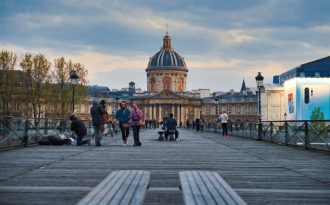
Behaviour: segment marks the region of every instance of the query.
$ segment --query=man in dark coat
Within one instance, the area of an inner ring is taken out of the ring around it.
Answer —
[[[92,122],[94,130],[95,141],[95,145],[97,146],[101,146],[101,141],[103,137],[104,129],[104,120],[103,116],[106,112],[102,106],[96,101],[94,99],[93,104],[90,110],[90,113],[92,117]]]
[[[172,112],[170,115],[169,113],[169,117],[166,121],[165,124],[166,128],[165,135],[166,140],[168,139],[169,131],[174,131],[175,133],[175,139],[177,139],[179,134],[177,128],[176,130],[177,124],[177,122],[175,118],[174,119]]]
[[[70,118],[71,123],[70,126],[70,130],[74,132],[76,132],[75,133],[77,137],[77,146],[83,145],[86,144],[90,145],[90,139],[84,140],[83,141],[84,136],[88,135],[87,134],[87,130],[86,127],[82,121],[78,119],[75,115],[71,115]]]

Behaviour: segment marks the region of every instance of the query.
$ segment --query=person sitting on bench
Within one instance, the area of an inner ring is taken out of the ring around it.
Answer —
[[[175,118],[174,118],[172,113],[168,115],[170,116],[169,117],[165,123],[166,130],[165,133],[165,139],[168,140],[168,135],[169,137],[170,132],[174,132],[175,134],[175,140],[179,139],[178,138],[179,133],[177,129],[176,130],[177,124],[177,122]]]

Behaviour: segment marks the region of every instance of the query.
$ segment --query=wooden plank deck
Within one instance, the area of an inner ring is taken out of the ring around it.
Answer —
[[[151,172],[149,188],[147,192],[144,204],[183,204],[182,194],[179,188],[179,171],[190,170],[206,170],[215,171],[220,174],[233,189],[249,204],[329,204],[330,198],[330,153],[310,151],[240,138],[232,137],[227,141],[215,133],[197,133],[191,130],[181,129],[182,142],[172,142],[158,141],[158,135],[155,130],[142,130],[142,147],[133,147],[132,135],[129,139],[131,146],[127,147],[120,147],[121,139],[119,134],[113,139],[105,138],[103,147],[51,146],[38,146],[0,152],[0,204],[75,204],[110,173],[115,170],[147,170]]]

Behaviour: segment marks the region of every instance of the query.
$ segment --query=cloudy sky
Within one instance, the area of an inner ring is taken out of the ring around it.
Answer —
[[[255,82],[254,78],[259,70],[264,75],[266,82],[271,82],[273,75],[278,74],[304,63],[330,55],[330,0],[324,0],[141,0],[31,0],[27,1],[19,0],[0,0],[0,25],[1,49],[8,49],[14,51],[21,57],[25,52],[40,53],[45,54],[50,60],[62,56],[84,64],[88,70],[90,84],[105,85],[112,89],[126,87],[130,81],[136,82],[136,86],[146,90],[146,75],[145,71],[149,58],[157,52],[162,45],[162,39],[166,32],[166,23],[172,39],[172,45],[179,54],[185,57],[186,63],[189,69],[187,89],[209,88],[213,91],[234,89],[239,91],[243,77],[248,87],[255,87]]]

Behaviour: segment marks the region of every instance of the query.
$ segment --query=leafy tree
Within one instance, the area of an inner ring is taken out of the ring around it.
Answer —
[[[55,108],[56,113],[55,113],[57,117],[65,118],[70,112],[72,95],[72,90],[70,82],[70,73],[74,70],[76,71],[79,77],[78,81],[78,85],[76,86],[75,99],[75,104],[78,104],[84,101],[88,95],[86,84],[87,84],[87,71],[82,64],[78,63],[74,63],[70,60],[67,60],[63,57],[59,57],[61,58],[55,59],[54,65],[54,69],[52,74],[53,82],[54,83],[52,87],[53,90],[51,98],[52,98],[52,104],[51,106]]]
[[[15,87],[15,67],[17,59],[17,57],[15,53],[11,51],[6,50],[2,50],[0,54],[0,97],[1,101],[0,105],[0,112],[8,116],[12,114],[13,110],[13,106]]]
[[[313,111],[311,116],[311,120],[324,120],[324,113],[322,112],[320,107],[315,107]],[[313,122],[311,123],[315,129],[319,132],[325,129],[326,127],[326,123],[324,122]]]
[[[30,96],[26,98],[30,104],[32,109],[32,113],[34,118],[40,118],[43,111],[45,107],[49,100],[49,89],[50,78],[51,64],[47,58],[42,54],[38,54],[34,56],[28,52],[24,57],[20,64],[23,71],[26,75],[25,85],[27,89],[27,92],[25,96]],[[35,120],[36,125],[38,122],[38,120]]]

